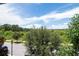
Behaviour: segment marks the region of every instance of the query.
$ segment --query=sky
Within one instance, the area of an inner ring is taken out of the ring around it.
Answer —
[[[72,16],[73,18],[74,14],[79,14],[79,3],[6,3],[8,4],[4,4],[0,5],[0,25],[7,24],[13,24],[11,25],[15,24],[16,26],[16,24],[22,27],[27,28],[33,28],[34,25],[36,28],[41,28],[39,27],[44,26],[49,29],[64,29],[68,28],[68,24],[70,21]]]

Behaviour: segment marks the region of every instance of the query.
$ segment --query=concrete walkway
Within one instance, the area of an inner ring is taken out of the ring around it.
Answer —
[[[14,43],[13,46],[13,56],[24,56],[25,55],[26,47],[22,44],[18,44]],[[9,50],[9,55],[11,55],[11,43],[9,43],[5,42],[4,45],[5,46],[7,46]]]

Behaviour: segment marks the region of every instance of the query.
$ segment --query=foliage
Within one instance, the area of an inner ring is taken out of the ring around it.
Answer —
[[[50,30],[45,29],[47,28],[42,27],[39,29],[35,29],[35,28],[31,30],[28,34],[27,39],[28,37],[28,48],[30,55],[36,55],[43,56],[47,56],[50,55],[48,56],[55,55],[55,52],[53,51],[57,51],[60,44],[60,40],[59,36],[55,33],[51,33]]]
[[[13,37],[16,41],[17,40],[21,37],[21,34],[18,32],[14,32]]]
[[[9,31],[29,31],[29,29],[20,27],[19,25],[15,25],[5,24],[0,26],[0,30]]]
[[[65,44],[61,45],[61,46],[58,52],[57,53],[58,56],[74,56],[74,52],[73,54],[74,51],[71,44]]]
[[[75,51],[73,50],[71,42],[68,36],[68,30],[66,29],[62,29],[64,30],[61,29],[59,30],[53,30],[60,35],[61,43],[61,44],[57,52],[56,51],[56,55],[61,56],[73,56],[75,54],[73,52]]]
[[[73,47],[75,51],[75,53],[74,51],[75,55],[78,55],[79,49],[79,14],[76,14],[74,17],[73,16],[69,25],[69,37],[71,38],[71,42],[73,45]]]
[[[7,40],[11,40],[12,38],[13,32],[11,31],[6,31],[5,30],[4,35]]]

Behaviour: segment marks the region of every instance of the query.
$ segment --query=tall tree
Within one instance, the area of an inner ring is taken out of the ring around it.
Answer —
[[[73,44],[73,47],[75,55],[78,55],[79,53],[79,14],[74,15],[71,19],[71,21],[69,25],[69,35],[71,39],[71,43]]]

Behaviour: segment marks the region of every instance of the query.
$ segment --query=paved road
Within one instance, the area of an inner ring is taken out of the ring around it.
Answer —
[[[22,44],[18,44],[14,43],[13,46],[13,55],[16,56],[24,56],[26,49],[26,47]],[[11,43],[5,43],[4,45],[8,47],[9,51],[9,55],[11,55]]]

